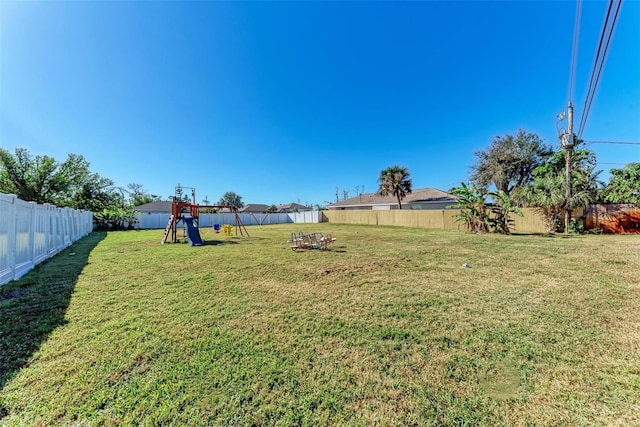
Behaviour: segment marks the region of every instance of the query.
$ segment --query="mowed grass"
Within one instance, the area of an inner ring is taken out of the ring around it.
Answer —
[[[636,236],[501,236],[393,227],[349,226],[323,223],[250,227],[251,238],[225,237],[203,228],[204,247],[159,243],[163,230],[94,233],[42,265],[20,281],[0,288],[0,387],[0,425],[283,425],[411,425],[536,426],[640,425],[640,238]],[[338,240],[329,251],[292,252],[286,242],[292,231],[332,233]]]

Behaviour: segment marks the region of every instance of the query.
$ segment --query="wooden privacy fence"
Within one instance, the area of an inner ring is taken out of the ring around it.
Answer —
[[[14,195],[0,194],[0,285],[21,277],[39,263],[61,251],[75,241],[91,232],[93,228],[93,213],[67,208],[60,208],[48,204],[40,205],[33,202],[26,202],[19,199]]]
[[[465,230],[464,224],[456,221],[456,216],[461,211],[457,209],[446,209],[444,210],[332,210],[322,211],[324,221],[337,223],[399,226],[451,230]],[[522,210],[525,217],[512,216],[513,222],[512,231],[527,233],[542,233],[546,231],[544,218],[536,209],[526,208]]]
[[[599,229],[603,232],[608,233],[624,234],[629,233],[640,234],[640,207],[626,204],[605,204],[601,205],[591,205],[585,211],[585,229]]]

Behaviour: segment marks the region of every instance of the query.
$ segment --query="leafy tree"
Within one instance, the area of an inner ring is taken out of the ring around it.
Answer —
[[[272,204],[267,210],[268,213],[273,213],[277,212],[278,208],[275,204]]]
[[[510,217],[511,214],[515,214],[521,217],[523,216],[522,211],[514,205],[509,194],[501,190],[488,193],[495,201],[495,203],[491,205],[490,210],[492,214],[489,220],[489,222],[492,227],[494,232],[502,234],[510,234],[510,228],[514,222]]]
[[[127,185],[129,197],[129,204],[134,207],[162,200],[159,196],[150,194],[143,188],[142,184],[132,183]]]
[[[478,187],[488,187],[493,184],[497,190],[502,191],[510,195],[515,188],[521,187],[531,182],[533,171],[547,160],[552,152],[551,147],[543,142],[536,134],[519,130],[516,136],[508,134],[503,137],[498,136],[493,139],[489,148],[483,151],[475,151],[476,162],[472,167],[471,181]]]
[[[546,231],[549,233],[555,233],[561,223],[562,212],[566,209],[566,180],[564,176],[557,174],[548,173],[537,175],[532,185],[518,189],[516,195],[517,199],[524,203],[526,206],[535,208],[544,216],[546,224]],[[572,199],[568,201],[570,205],[576,206],[582,203],[587,203],[585,198],[586,194],[583,192],[572,192]]]
[[[69,184],[59,170],[59,165],[53,158],[46,156],[38,156],[33,158],[25,148],[17,148],[14,156],[5,149],[0,149],[0,192],[15,194],[23,200],[41,203],[55,203],[60,196],[68,189]]]
[[[457,196],[457,203],[451,207],[460,209],[460,213],[455,215],[456,221],[463,222],[468,230],[474,233],[484,233],[489,231],[489,210],[486,203],[486,190],[473,184],[469,187],[463,182],[460,187],[453,188],[450,192]]]
[[[119,207],[110,207],[94,213],[94,217],[98,228],[103,230],[107,230],[109,229],[114,230],[133,229],[139,221],[137,217],[138,213],[131,207],[127,207],[123,208]]]
[[[535,170],[533,184],[518,190],[515,195],[516,199],[526,206],[537,208],[545,218],[546,224],[546,231],[550,233],[556,232],[562,223],[562,212],[568,209],[573,209],[586,206],[594,201],[597,196],[597,173],[592,172],[596,162],[586,150],[575,150],[574,165],[572,180],[572,190],[570,199],[566,199],[567,184],[563,166],[560,166],[559,158],[563,153],[557,153],[544,165]]]
[[[113,187],[113,182],[109,179],[100,177],[96,173],[95,176],[91,176],[77,191],[70,202],[68,206],[78,209],[82,209],[94,212],[98,212],[108,207],[121,206],[122,202],[121,195],[114,191]]]
[[[509,195],[505,192],[501,190],[491,192],[487,192],[485,188],[479,187],[473,184],[469,186],[462,182],[460,187],[453,188],[450,192],[457,196],[457,203],[451,207],[460,209],[460,213],[455,215],[457,221],[464,223],[469,231],[476,233],[483,233],[491,231],[502,234],[510,234],[510,228],[513,222],[510,217],[513,213],[523,217],[523,213],[513,204]],[[494,204],[488,204],[487,202],[487,197],[494,199]]]
[[[50,156],[31,156],[26,148],[17,148],[14,156],[6,150],[0,148],[0,191],[15,194],[23,200],[41,203],[50,203],[62,207],[69,207],[92,210],[99,209],[112,202],[115,197],[111,189],[113,182],[89,171],[89,163],[83,156],[72,154],[61,164]]]
[[[604,200],[609,203],[619,203],[640,205],[640,163],[629,163],[621,169],[611,169],[611,175],[609,183],[604,190]]]
[[[580,148],[573,150],[571,162],[572,166],[572,192],[585,192],[589,197],[592,202],[596,202],[600,197],[600,190],[603,184],[598,178],[601,172],[595,170],[597,163],[596,156],[594,152],[588,149]],[[548,160],[534,171],[534,178],[546,175],[561,175],[566,182],[566,166],[565,153],[561,150],[553,153]]]
[[[218,203],[220,205],[231,206],[238,209],[243,207],[245,205],[242,201],[242,197],[234,192],[226,192],[222,197]]]
[[[410,174],[408,168],[396,165],[395,165],[382,170],[378,179],[379,187],[378,194],[385,196],[392,195],[396,197],[398,201],[398,205],[399,209],[402,209],[401,201],[406,197],[406,195],[412,192],[412,182],[410,178]]]

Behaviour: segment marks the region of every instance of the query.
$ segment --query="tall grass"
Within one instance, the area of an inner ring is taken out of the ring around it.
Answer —
[[[419,229],[322,224],[250,227],[251,238],[225,237],[203,228],[204,247],[159,243],[162,230],[92,234],[17,282],[0,288],[0,347],[2,351],[0,423],[8,425],[402,425],[640,425],[640,241],[637,236],[584,236],[558,237],[477,235]],[[286,242],[291,232],[302,230],[330,232],[339,240],[327,251],[292,252]]]

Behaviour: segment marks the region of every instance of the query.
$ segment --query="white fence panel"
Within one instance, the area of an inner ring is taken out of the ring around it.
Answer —
[[[0,194],[0,283],[5,283],[14,278],[15,252],[13,249],[15,246],[15,208],[14,197]]]
[[[290,213],[242,213],[238,214],[239,218],[243,225],[247,226],[254,225],[265,225],[291,223],[317,223],[321,222],[320,212],[316,211],[308,211],[310,212]],[[169,221],[170,213],[141,213],[137,216],[139,221],[135,229],[164,229]],[[200,227],[213,227],[214,224],[224,225],[225,224],[236,225],[235,217],[233,213],[200,213]]]
[[[54,255],[75,241],[91,232],[93,228],[93,217],[91,212],[80,211],[67,208],[58,208],[49,204],[39,205],[33,202],[26,202],[19,199],[14,195],[0,194],[0,285],[21,277],[39,263]]]
[[[290,213],[288,214],[292,221],[290,222],[299,223],[317,223],[321,222],[320,217],[320,211],[304,211],[306,212]]]

